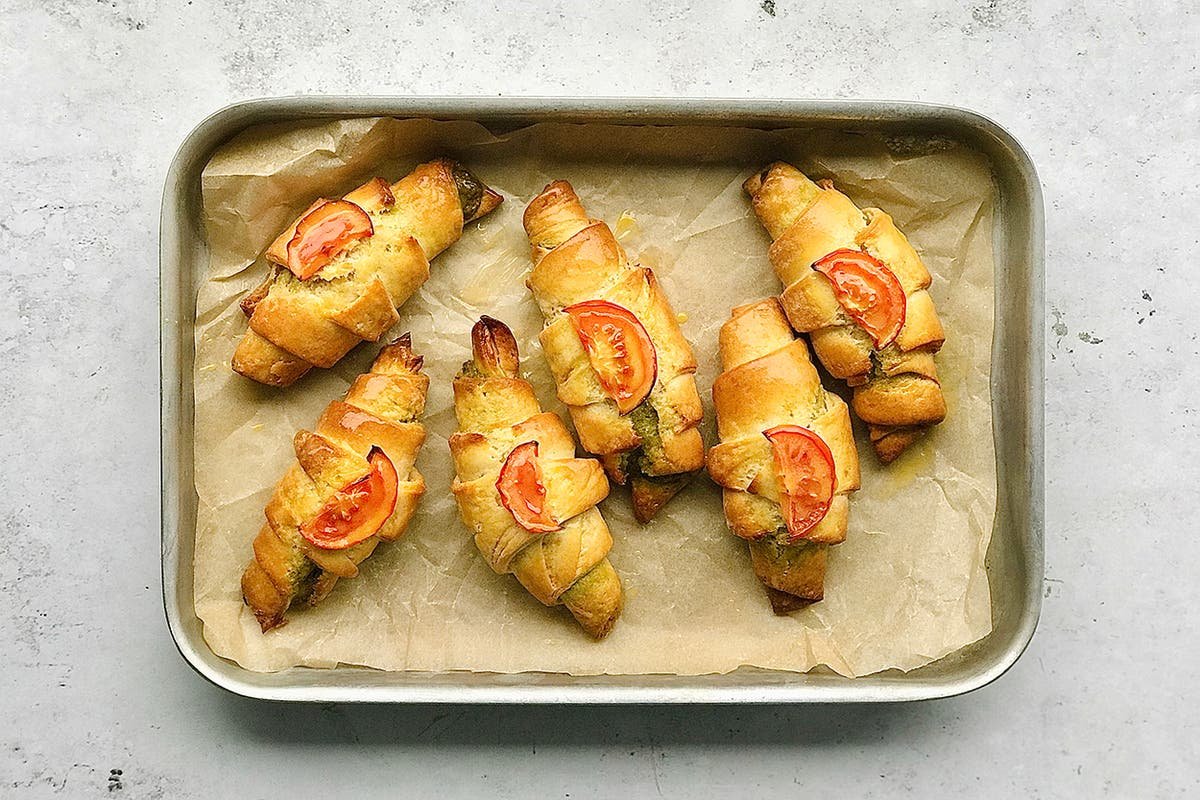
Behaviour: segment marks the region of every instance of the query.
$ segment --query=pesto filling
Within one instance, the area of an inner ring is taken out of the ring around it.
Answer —
[[[629,475],[653,479],[666,460],[661,437],[658,413],[647,399],[628,414],[635,433],[642,442],[638,447],[621,455],[621,470]]]
[[[472,173],[456,163],[452,169],[452,175],[458,193],[464,219],[470,220],[479,209],[484,195],[484,186]]]
[[[299,600],[306,603],[311,596],[322,571],[317,565],[306,557],[304,557],[304,563],[297,568],[293,582],[294,590],[290,599],[292,601]]]

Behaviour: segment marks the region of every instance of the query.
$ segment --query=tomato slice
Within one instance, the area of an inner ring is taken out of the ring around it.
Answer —
[[[373,235],[373,226],[370,216],[357,204],[344,200],[327,200],[318,204],[297,223],[295,234],[287,246],[287,266],[301,281],[310,278],[326,265],[351,242]]]
[[[764,435],[771,443],[778,477],[786,503],[784,515],[791,543],[802,539],[827,515],[836,487],[836,475],[832,453],[821,437],[813,431],[798,425],[780,425],[764,431]]]
[[[398,476],[393,464],[383,451],[377,447],[372,447],[368,455],[370,470],[368,474],[350,483],[338,491],[327,501],[314,519],[300,526],[301,535],[316,547],[327,550],[342,550],[360,542],[375,534],[393,513],[398,498]]]
[[[841,248],[825,256],[813,264],[813,268],[825,274],[832,282],[835,294],[841,306],[873,339],[877,348],[881,348],[893,342],[904,324],[906,311],[906,297],[902,286],[894,274],[882,262],[865,252]]]
[[[518,445],[510,452],[500,472],[496,485],[502,503],[522,528],[533,533],[545,533],[561,530],[561,525],[545,510],[546,492],[538,459],[539,446],[536,440]]]
[[[619,305],[603,300],[581,302],[565,308],[585,349],[605,391],[616,403],[620,414],[627,414],[645,400],[653,388],[657,375],[657,358],[654,345],[644,327],[633,313]]]

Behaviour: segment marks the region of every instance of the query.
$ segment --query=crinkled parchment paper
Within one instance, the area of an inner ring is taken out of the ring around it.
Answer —
[[[195,474],[199,501],[195,557],[195,605],[211,649],[253,671],[353,663],[388,670],[556,671],[576,674],[721,673],[746,665],[801,672],[823,664],[846,676],[920,667],[986,635],[991,629],[989,589],[983,565],[996,505],[989,385],[992,326],[992,212],[995,190],[983,158],[950,142],[885,139],[829,132],[543,124],[498,136],[473,123],[356,119],[253,129],[221,148],[205,170],[202,189],[211,263],[197,297]],[[858,203],[887,209],[921,252],[935,277],[932,288],[948,337],[938,363],[950,409],[948,419],[890,468],[880,468],[861,434],[862,488],[853,499],[848,540],[831,551],[825,600],[791,616],[775,617],[751,569],[745,544],[727,533],[717,488],[702,474],[649,526],[637,526],[619,487],[602,506],[616,539],[611,556],[628,592],[625,612],[607,641],[591,642],[562,608],[544,609],[510,577],[492,574],[456,516],[447,438],[454,431],[450,381],[468,352],[468,329],[481,312],[506,320],[521,341],[524,367],[546,407],[561,410],[535,337],[542,321],[523,283],[530,262],[520,216],[527,201],[553,178],[570,179],[592,214],[615,224],[630,255],[655,268],[697,353],[707,444],[714,442],[709,389],[719,370],[716,336],[732,305],[779,291],[766,257],[768,242],[739,187],[751,170],[776,157],[792,161],[816,177],[830,177]],[[291,440],[370,363],[378,346],[364,343],[332,370],[316,370],[289,390],[269,390],[232,373],[228,361],[246,325],[236,301],[266,273],[258,256],[279,230],[318,195],[337,196],[376,174],[396,180],[420,160],[442,154],[456,156],[505,196],[505,203],[433,263],[431,280],[402,309],[396,333],[408,329],[432,379],[425,423],[430,433],[418,463],[430,487],[405,538],[379,548],[356,579],[342,581],[322,606],[295,609],[287,626],[263,636],[240,598],[239,581],[274,483],[292,460]]]

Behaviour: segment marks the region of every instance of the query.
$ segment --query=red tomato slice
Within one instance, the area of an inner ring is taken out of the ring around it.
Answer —
[[[796,425],[780,425],[767,430],[763,434],[771,443],[778,477],[785,500],[784,515],[791,543],[802,539],[827,515],[836,487],[836,475],[832,453],[821,437],[809,429]]]
[[[398,476],[393,464],[380,448],[372,447],[368,455],[370,470],[367,475],[352,482],[335,493],[325,504],[313,520],[299,527],[304,538],[318,548],[329,550],[345,549],[374,535],[393,513],[398,498]]]
[[[645,400],[653,388],[657,375],[657,358],[654,345],[644,327],[632,312],[611,302],[595,300],[572,305],[564,309],[570,318],[606,393],[616,402],[620,414],[627,414]]]
[[[825,274],[832,282],[835,294],[841,306],[857,323],[871,335],[878,349],[893,342],[904,324],[906,311],[906,297],[902,286],[894,274],[882,262],[865,252],[847,249],[841,249],[828,254],[813,264],[813,268]]]
[[[539,446],[535,440],[518,445],[510,452],[500,472],[496,485],[502,503],[522,528],[533,533],[545,533],[561,530],[561,525],[545,510],[546,492],[538,459]]]
[[[293,237],[287,246],[287,266],[301,281],[310,278],[326,265],[351,242],[373,235],[373,225],[370,217],[359,205],[343,199],[325,201],[306,214],[298,223]]]

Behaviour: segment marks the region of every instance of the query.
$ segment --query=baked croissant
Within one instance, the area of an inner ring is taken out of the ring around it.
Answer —
[[[547,322],[539,338],[557,384],[558,398],[567,405],[584,450],[599,456],[609,477],[618,484],[631,483],[633,508],[639,522],[647,522],[703,465],[703,444],[698,428],[703,410],[694,379],[696,361],[674,313],[652,270],[631,263],[606,223],[589,218],[569,182],[555,181],[534,198],[524,212],[524,224],[531,246],[534,265],[527,282]]]
[[[828,181],[815,183],[790,164],[775,162],[743,183],[758,217],[774,241],[768,255],[785,288],[780,299],[788,319],[797,331],[809,333],[816,354],[829,373],[853,386],[853,411],[868,425],[872,445],[882,462],[891,462],[928,427],[945,419],[946,405],[933,359],[945,336],[928,289],[932,278],[917,253],[887,213],[875,208],[860,209]]]
[[[286,611],[295,600],[315,605],[327,596],[339,578],[356,577],[359,565],[381,541],[394,541],[404,533],[426,484],[413,464],[425,437],[424,427],[417,421],[423,411],[429,380],[421,371],[422,357],[413,353],[408,334],[381,349],[369,372],[359,375],[342,401],[330,402],[313,431],[299,430],[293,442],[297,460],[278,484],[265,510],[267,520],[253,543],[254,557],[242,577],[242,595],[265,631],[283,624]]]
[[[607,556],[612,544],[610,532],[596,505],[608,494],[609,484],[596,460],[575,458],[575,442],[557,414],[542,411],[531,385],[519,377],[517,342],[505,324],[485,316],[472,329],[473,361],[466,362],[453,384],[458,430],[449,440],[457,475],[452,488],[464,523],[474,534],[475,543],[494,572],[512,573],[529,592],[546,606],[564,604],[587,633],[600,639],[609,633],[622,609],[622,585]]]
[[[708,451],[708,472],[723,489],[724,511],[732,533],[748,541],[754,571],[766,588],[775,613],[785,613],[823,598],[827,548],[846,538],[849,495],[860,486],[859,465],[847,406],[841,398],[824,390],[803,340],[794,337],[777,299],[771,298],[736,307],[720,331],[719,346],[724,371],[712,385],[720,443]]]
[[[260,383],[282,387],[292,384],[314,366],[331,367],[362,340],[376,341],[399,320],[398,309],[429,277],[429,261],[460,238],[464,224],[486,215],[501,203],[502,198],[468,171],[447,158],[420,165],[393,186],[377,177],[338,200],[318,199],[272,243],[264,256],[275,266],[272,275],[243,299],[240,306],[249,318],[249,326],[232,359],[233,370]]]

